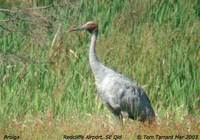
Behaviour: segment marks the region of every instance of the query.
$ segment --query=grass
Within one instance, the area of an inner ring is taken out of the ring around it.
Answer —
[[[82,135],[86,140],[90,136],[96,137],[98,136],[103,138],[107,137],[111,135],[111,139],[139,139],[140,136],[143,139],[161,139],[161,137],[168,136],[178,139],[178,137],[184,137],[185,140],[187,136],[191,136],[195,139],[199,139],[199,132],[200,128],[197,120],[192,119],[191,117],[185,118],[185,122],[178,123],[173,121],[173,117],[166,120],[159,121],[159,125],[152,126],[141,124],[137,122],[129,121],[125,123],[123,127],[117,123],[117,121],[107,117],[103,116],[96,116],[96,115],[80,117],[74,116],[63,120],[61,119],[53,119],[53,115],[49,111],[47,116],[44,120],[44,116],[33,116],[35,117],[28,116],[19,120],[13,120],[10,124],[6,129],[1,129],[0,136],[3,137],[6,135],[10,135],[19,136],[20,139],[35,139],[39,140],[48,139],[52,140],[59,139],[63,139],[63,137],[72,136],[77,136]]]
[[[23,12],[6,13],[0,11],[0,84],[0,132],[2,137],[6,134],[12,134],[19,135],[24,138],[37,139],[58,139],[65,134],[73,133],[94,134],[122,134],[128,138],[136,138],[137,134],[161,135],[176,134],[199,134],[200,126],[199,118],[200,110],[200,39],[200,15],[199,0],[180,0],[154,1],[138,0],[92,1],[88,0],[74,1],[54,1],[47,0],[43,1],[35,0],[32,2],[27,1],[21,2],[20,0],[15,2],[8,1],[0,1],[2,8],[10,9],[14,11],[16,8],[37,7],[50,5],[49,8]],[[111,114],[101,103],[96,97],[95,90],[94,79],[88,63],[88,49],[90,38],[89,34],[85,33],[75,33],[71,34],[66,31],[71,27],[82,24],[89,20],[93,20],[99,22],[100,33],[97,45],[97,52],[101,61],[108,66],[124,74],[128,77],[137,81],[143,86],[151,100],[158,119],[158,126],[153,128],[144,126],[135,122],[130,122],[122,130],[117,124],[113,123],[113,118]],[[9,18],[15,21],[3,22]],[[98,133],[96,128],[101,129]],[[97,128],[96,124],[101,124]],[[48,138],[47,134],[51,134]]]

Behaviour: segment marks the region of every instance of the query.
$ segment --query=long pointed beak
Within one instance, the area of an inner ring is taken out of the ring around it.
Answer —
[[[69,32],[78,31],[84,30],[84,27],[82,25],[81,27],[73,28],[69,30]]]

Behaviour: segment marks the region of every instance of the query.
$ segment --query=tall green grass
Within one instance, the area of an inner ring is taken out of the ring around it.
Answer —
[[[153,104],[154,109],[160,118],[164,118],[170,115],[175,115],[174,119],[179,120],[188,115],[198,117],[200,113],[200,32],[199,1],[176,0],[162,1],[133,0],[97,1],[90,0],[54,2],[46,0],[47,1],[34,1],[34,4],[26,3],[10,4],[9,1],[3,3],[5,8],[11,8],[49,5],[53,3],[53,7],[46,9],[36,10],[35,12],[45,17],[51,24],[51,26],[46,26],[36,20],[32,20],[33,24],[22,20],[16,21],[16,24],[8,25],[11,28],[15,28],[16,32],[5,35],[6,31],[0,27],[0,50],[1,54],[0,59],[0,77],[1,81],[0,94],[0,124],[4,125],[15,119],[22,119],[28,115],[34,116],[41,115],[46,115],[48,111],[52,112],[55,118],[64,118],[76,114],[83,116],[89,114],[104,114],[108,111],[102,106],[100,106],[96,97],[96,93],[93,76],[89,66],[88,57],[88,48],[90,39],[90,35],[86,33],[68,33],[67,30],[73,26],[82,24],[90,20],[99,22],[100,33],[97,45],[97,52],[101,61],[108,66],[124,74],[130,78],[134,79],[144,87]],[[8,18],[6,14],[0,12],[0,19],[4,19]],[[61,28],[56,38],[55,35],[61,23]],[[26,18],[30,16],[29,14],[22,15]],[[56,39],[52,46],[52,40]]]

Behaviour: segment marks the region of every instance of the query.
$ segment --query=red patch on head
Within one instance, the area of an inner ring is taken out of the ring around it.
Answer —
[[[95,23],[87,23],[85,29],[89,31],[90,32],[97,31],[98,29],[98,25]]]

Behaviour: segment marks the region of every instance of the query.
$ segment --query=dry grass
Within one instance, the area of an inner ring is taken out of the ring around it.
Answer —
[[[173,117],[165,119],[158,119],[157,124],[151,125],[145,124],[130,120],[126,120],[123,127],[119,124],[118,120],[116,120],[107,116],[88,115],[83,118],[78,117],[75,115],[65,120],[63,119],[54,119],[51,113],[49,111],[46,118],[40,117],[31,118],[30,116],[23,119],[27,120],[15,120],[11,122],[4,128],[0,130],[0,137],[2,138],[6,135],[14,136],[18,136],[22,139],[41,140],[50,139],[54,140],[57,139],[61,139],[65,136],[76,136],[81,135],[85,137],[89,136],[101,136],[104,138],[109,135],[111,135],[113,139],[137,139],[139,134],[143,139],[147,139],[147,136],[152,139],[160,139],[155,135],[164,136],[171,136],[175,137],[177,135],[181,136],[194,135],[198,135],[200,138],[200,121],[189,116],[180,122],[176,122],[172,121]]]

